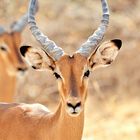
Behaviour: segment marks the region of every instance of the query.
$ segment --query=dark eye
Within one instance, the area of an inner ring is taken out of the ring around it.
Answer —
[[[0,46],[0,49],[3,51],[7,51],[6,47],[2,46]]]
[[[54,72],[54,76],[56,77],[56,79],[62,78],[61,77],[58,73]]]
[[[84,77],[89,77],[90,73],[90,71],[88,70],[84,73]]]

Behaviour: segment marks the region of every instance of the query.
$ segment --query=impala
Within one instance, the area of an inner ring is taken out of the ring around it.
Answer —
[[[17,80],[17,76],[18,72],[22,72],[22,73],[27,70],[27,67],[22,58],[20,54],[19,49],[22,39],[21,34],[28,22],[28,14],[24,14],[17,22],[14,22],[11,26],[11,32],[6,31],[3,27],[0,26],[0,101],[3,102],[12,102],[15,92]]]
[[[122,43],[120,39],[114,39],[106,42],[100,45],[99,44],[103,38],[109,22],[109,12],[107,2],[106,0],[101,0],[102,4],[103,13],[103,17],[100,25],[96,31],[88,39],[73,55],[68,55],[59,47],[52,41],[40,31],[36,24],[34,16],[34,9],[36,4],[36,0],[31,0],[30,4],[29,9],[28,21],[33,35],[41,44],[41,49],[37,49],[33,47],[29,46],[23,46],[19,49],[22,55],[32,67],[33,69],[38,70],[44,70],[48,69],[52,71],[57,80],[60,96],[60,101],[58,107],[54,113],[49,112],[49,110],[44,106],[40,104],[1,104],[0,107],[0,136],[1,140],[65,140],[81,140],[83,131],[84,123],[84,110],[85,102],[87,95],[87,88],[89,76],[92,70],[94,70],[99,67],[106,66],[110,65],[113,62],[117,55]]]

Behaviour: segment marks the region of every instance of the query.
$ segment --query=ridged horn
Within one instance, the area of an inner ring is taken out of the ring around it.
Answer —
[[[22,32],[24,28],[25,28],[28,23],[28,13],[24,14],[18,21],[13,22],[11,26],[11,30],[14,32]],[[35,14],[37,12],[39,8],[38,7],[38,1],[35,8]]]
[[[101,0],[102,5],[102,9],[103,13],[101,23],[98,28],[88,39],[80,48],[77,52],[86,57],[89,57],[98,46],[99,44],[102,40],[107,29],[109,22],[109,10],[107,2],[107,0]]]
[[[51,40],[40,31],[36,24],[35,17],[34,18],[35,14],[35,8],[37,1],[38,0],[32,0],[30,1],[29,10],[28,17],[28,21],[30,28],[31,31],[33,35],[36,39],[41,45],[43,50],[54,60],[55,60],[55,61],[60,59],[64,54],[64,50],[63,52],[62,48],[59,47]]]

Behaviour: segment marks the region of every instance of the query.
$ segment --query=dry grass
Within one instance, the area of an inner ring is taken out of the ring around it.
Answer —
[[[119,55],[114,64],[110,67],[96,71],[92,75],[90,79],[89,94],[86,106],[86,119],[83,140],[140,140],[140,89],[140,54],[139,40],[140,36],[140,16],[139,12],[140,2],[139,0],[108,0],[111,8],[111,19],[109,28],[106,34],[106,39],[119,38],[123,39],[123,46]],[[63,0],[55,1],[57,0],[40,0],[40,10],[37,16],[38,24],[43,31],[58,44],[63,47],[65,51],[70,53],[76,50],[80,45],[98,25],[100,20],[101,10],[100,2],[97,0],[71,0],[67,1]],[[48,72],[34,72],[31,69],[25,78],[25,82],[21,82],[21,78],[19,81],[17,100],[24,102],[39,102],[49,106],[53,111],[58,101],[57,87],[53,76]],[[10,0],[0,0],[0,7],[2,3],[6,4],[0,10],[0,22],[7,27],[12,22],[15,17],[18,18],[26,9],[27,0],[23,1],[19,0],[14,0],[18,3],[11,2]],[[27,28],[24,33],[24,44],[33,44],[38,45],[31,36],[31,35]],[[21,8],[15,10],[17,6]],[[30,38],[26,34],[30,34]]]

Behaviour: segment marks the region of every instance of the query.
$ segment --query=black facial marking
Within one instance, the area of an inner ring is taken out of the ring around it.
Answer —
[[[0,49],[3,51],[7,51],[7,50],[4,46],[0,46]]]
[[[109,59],[103,58],[104,62],[109,65],[110,64],[114,61]]]
[[[76,108],[81,106],[81,102],[80,102],[75,105],[70,104],[72,103],[67,103],[68,108],[69,107],[72,107],[73,109],[77,109]]]
[[[111,64],[113,60],[109,60],[105,63],[107,64]]]
[[[32,66],[33,69],[38,69],[34,66]]]
[[[74,107],[71,103],[67,103],[67,106],[70,107],[74,108]]]
[[[53,71],[54,71],[54,68],[51,66],[48,67]]]
[[[61,77],[58,73],[54,72],[54,76],[56,77],[56,79],[62,78]]]
[[[17,71],[25,72],[27,69],[28,68],[17,68]]]
[[[20,49],[21,54],[25,57],[25,54],[30,47],[31,46],[22,46]]]
[[[97,63],[93,62],[91,66],[92,69],[93,67],[93,66]]]
[[[118,48],[119,49],[120,49],[122,45],[122,41],[119,39],[115,39],[110,41],[113,42]]]
[[[88,70],[84,73],[84,77],[89,77],[90,73],[90,71]]]
[[[76,104],[75,108],[78,107],[82,106],[81,105],[81,102],[80,102]]]

